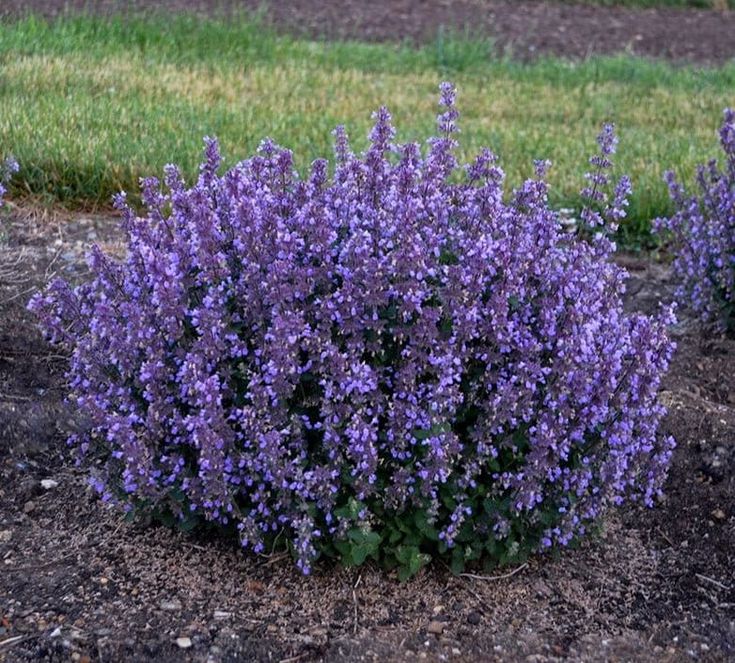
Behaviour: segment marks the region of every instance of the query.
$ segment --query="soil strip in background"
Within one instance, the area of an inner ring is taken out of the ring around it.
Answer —
[[[596,54],[630,53],[643,56],[704,64],[721,64],[735,58],[735,11],[725,11],[667,8],[640,9],[557,2],[494,0],[291,0],[265,4],[264,19],[279,29],[320,38],[345,38],[369,41],[408,41],[417,43],[435,40],[441,29],[487,37],[494,41],[498,53],[526,61],[544,54],[581,59]],[[108,0],[2,0],[0,11],[8,16],[35,12],[51,17],[69,11],[87,11],[101,15],[133,11],[196,12],[205,15],[218,15],[244,9],[257,12],[264,6],[260,0]]]

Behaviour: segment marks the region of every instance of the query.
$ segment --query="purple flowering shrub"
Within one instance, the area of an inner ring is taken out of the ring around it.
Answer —
[[[144,216],[136,216],[120,195],[128,241],[127,259],[119,263],[95,247],[88,256],[93,279],[74,288],[58,279],[30,302],[50,340],[71,349],[69,384],[74,403],[88,420],[88,432],[70,440],[84,454],[104,458],[104,469],[92,481],[103,497],[190,527],[201,521],[235,530],[244,546],[260,553],[285,542],[304,573],[320,554],[357,565],[372,557],[410,576],[435,555],[445,555],[456,571],[472,560],[512,563],[535,551],[566,544],[585,532],[606,506],[632,499],[650,504],[661,488],[674,441],[657,434],[663,411],[656,395],[673,348],[666,331],[671,312],[652,317],[623,313],[624,272],[609,260],[614,246],[599,226],[622,218],[628,181],[618,185],[610,203],[604,193],[615,141],[611,126],[604,130],[585,194],[590,200],[583,237],[568,236],[547,203],[546,162],[536,162],[536,177],[505,197],[502,172],[489,149],[461,168],[454,155],[457,117],[452,86],[443,83],[438,134],[423,152],[418,144],[396,145],[389,111],[379,109],[366,153],[353,155],[343,128],[336,129],[334,174],[318,159],[303,179],[294,170],[291,152],[265,140],[256,154],[220,176],[217,144],[209,139],[198,182],[188,189],[175,166],[166,167],[163,193],[156,178],[143,181]]]
[[[671,196],[677,211],[671,218],[658,220],[656,229],[673,231],[676,247],[673,269],[681,284],[676,295],[688,303],[703,321],[716,324],[723,330],[735,331],[735,110],[727,109],[724,113],[724,120],[720,130],[720,140],[725,156],[725,164],[721,169],[714,159],[698,169],[699,196],[688,196],[683,186],[677,182],[673,172],[666,172],[666,178]]]

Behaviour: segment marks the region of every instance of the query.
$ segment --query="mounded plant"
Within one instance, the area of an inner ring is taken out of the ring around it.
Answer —
[[[723,330],[735,332],[735,110],[726,109],[719,135],[725,159],[721,168],[715,159],[697,169],[698,195],[689,195],[670,170],[665,175],[676,211],[671,218],[658,220],[656,225],[659,231],[672,231],[675,254],[673,269],[680,283],[676,296],[688,303],[704,322],[713,324]]]
[[[334,173],[325,160],[316,160],[303,178],[295,172],[291,153],[266,139],[255,155],[220,176],[217,142],[209,139],[198,182],[188,189],[176,167],[166,166],[164,182],[148,178],[142,185],[146,214],[139,216],[118,198],[128,242],[127,257],[121,262],[93,247],[88,258],[93,279],[74,288],[58,279],[30,302],[50,340],[70,350],[69,386],[73,402],[84,416],[87,430],[69,440],[83,455],[95,457],[92,482],[104,498],[189,528],[203,522],[236,530],[243,546],[259,553],[285,543],[305,574],[319,555],[358,565],[371,557],[410,576],[433,556],[444,556],[456,571],[481,558],[490,564],[515,562],[536,551],[565,545],[584,533],[607,506],[631,499],[650,504],[662,486],[674,441],[657,431],[664,410],[656,397],[673,348],[665,330],[672,313],[653,317],[623,313],[624,272],[609,260],[614,247],[606,234],[623,217],[629,182],[623,177],[608,201],[610,158],[616,147],[611,125],[604,128],[584,193],[589,201],[578,234],[567,234],[547,202],[546,162],[536,163],[536,176],[506,196],[503,173],[489,149],[465,166],[457,163],[455,90],[442,84],[438,131],[423,151],[417,143],[395,144],[389,112],[379,109],[365,154],[352,154],[344,128],[336,129]]]

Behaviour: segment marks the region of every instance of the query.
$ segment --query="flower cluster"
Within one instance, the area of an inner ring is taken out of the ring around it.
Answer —
[[[291,152],[265,139],[256,154],[220,176],[218,144],[209,139],[197,183],[188,189],[176,167],[166,166],[164,182],[149,178],[141,184],[147,214],[138,217],[119,196],[128,242],[127,258],[121,263],[94,247],[88,257],[93,279],[74,288],[58,279],[30,302],[50,340],[71,349],[69,385],[74,402],[89,424],[87,432],[71,440],[85,454],[102,454],[106,470],[92,479],[104,498],[169,515],[188,525],[193,517],[236,530],[243,545],[259,553],[285,540],[304,573],[320,553],[358,564],[371,556],[413,574],[432,554],[447,554],[455,568],[479,557],[505,563],[580,536],[607,505],[637,498],[649,505],[661,488],[673,444],[656,430],[664,410],[656,395],[673,348],[666,332],[670,311],[656,318],[623,313],[624,272],[609,260],[614,246],[597,225],[582,238],[566,234],[547,201],[546,162],[536,162],[536,175],[506,197],[503,172],[489,149],[465,166],[456,160],[457,116],[453,86],[442,84],[438,135],[426,144],[396,144],[389,110],[379,109],[365,154],[353,154],[343,127],[335,130],[335,166],[332,176],[326,160],[315,160],[305,178],[296,173]],[[598,203],[615,143],[611,128],[605,128],[589,194]],[[619,193],[601,215],[621,219],[625,193]]]
[[[735,110],[727,109],[724,113],[724,121],[720,130],[720,140],[725,156],[725,164],[721,169],[715,160],[698,168],[697,180],[699,188],[699,196],[688,196],[671,171],[665,175],[671,197],[677,210],[671,218],[657,220],[656,229],[673,231],[677,246],[673,266],[680,283],[677,296],[687,301],[703,321],[716,324],[723,329],[735,331]]]
[[[6,185],[12,175],[18,172],[19,168],[18,162],[12,157],[8,157],[4,161],[0,163],[0,204],[2,204],[5,195],[7,191]]]

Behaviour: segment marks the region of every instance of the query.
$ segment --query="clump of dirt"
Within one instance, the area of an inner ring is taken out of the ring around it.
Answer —
[[[286,557],[246,555],[230,541],[189,536],[159,527],[125,524],[120,513],[96,499],[64,447],[64,437],[73,416],[63,405],[63,358],[54,356],[40,338],[25,307],[29,293],[56,272],[74,280],[84,278],[83,251],[93,240],[118,250],[121,241],[115,218],[34,219],[14,213],[7,221],[6,256],[22,256],[19,278],[0,287],[0,660],[15,661],[214,661],[259,660],[287,661],[450,660],[634,660],[638,661],[725,660],[735,657],[735,415],[735,341],[719,338],[703,343],[698,325],[684,316],[675,331],[679,347],[662,395],[670,409],[664,428],[678,439],[665,499],[655,510],[631,507],[610,514],[599,537],[586,540],[578,547],[493,577],[454,576],[441,565],[432,565],[407,584],[373,566],[350,570],[320,563],[311,577],[303,578]],[[648,311],[674,293],[668,269],[647,259],[621,256],[630,273],[627,308]]]

